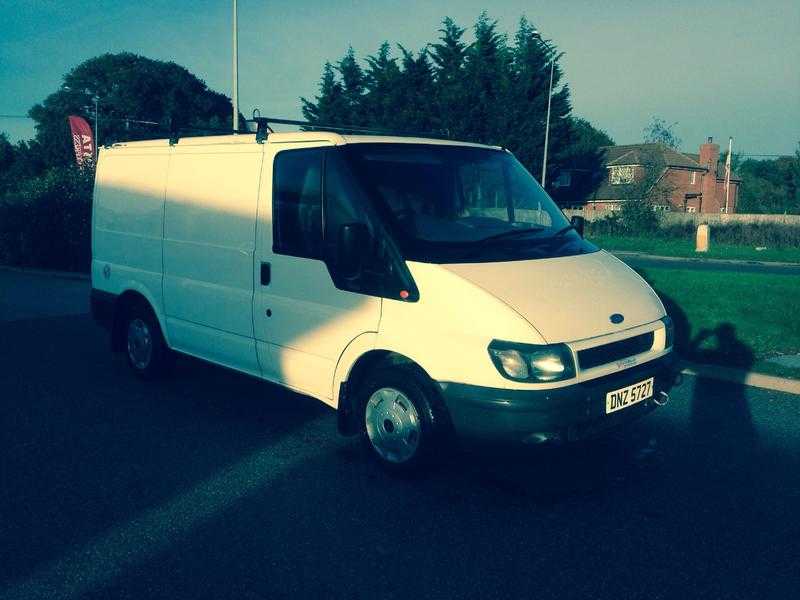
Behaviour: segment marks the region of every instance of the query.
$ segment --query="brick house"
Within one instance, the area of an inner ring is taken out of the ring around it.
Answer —
[[[715,213],[726,212],[725,165],[720,162],[720,148],[710,136],[707,142],[700,146],[698,154],[683,153],[660,143],[602,147],[604,166],[607,173],[597,190],[588,197],[583,207],[585,211],[598,210],[618,210],[623,202],[635,200],[647,193],[659,210],[682,212]],[[732,172],[730,182],[727,213],[735,213],[741,180]]]

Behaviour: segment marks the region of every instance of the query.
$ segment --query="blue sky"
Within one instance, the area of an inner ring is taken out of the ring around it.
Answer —
[[[384,39],[416,49],[433,40],[440,20],[448,14],[463,26],[471,26],[484,7],[499,21],[501,29],[512,33],[521,14],[525,15],[565,52],[563,63],[572,92],[574,112],[609,132],[618,144],[640,142],[642,130],[653,114],[675,122],[685,150],[692,151],[709,135],[724,144],[732,134],[738,151],[767,154],[793,152],[800,137],[800,5],[796,0],[631,2],[622,0],[553,2],[535,0],[389,1],[240,0],[240,108],[245,115],[258,106],[264,115],[299,117],[299,96],[315,94],[323,61],[338,59],[351,44],[360,56],[373,53]],[[82,60],[104,52],[130,51],[184,65],[218,91],[230,94],[230,0],[164,0],[22,1],[0,0],[0,114],[21,114],[58,87],[63,74]],[[32,136],[32,126],[27,122],[2,119],[0,128],[16,139]]]

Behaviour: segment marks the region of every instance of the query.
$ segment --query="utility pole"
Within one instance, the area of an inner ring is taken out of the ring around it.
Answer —
[[[94,97],[95,110],[94,129],[94,146],[95,164],[97,164],[97,160],[99,156],[98,135],[98,110],[99,98],[96,94]]]
[[[554,65],[556,58],[551,55],[550,66],[550,77],[549,84],[545,135],[543,155],[541,182],[542,189],[546,184],[546,172],[548,155],[549,135],[549,131],[551,112],[551,105],[554,71]],[[532,35],[535,38],[544,46],[545,50],[550,51],[548,44],[544,40],[538,30],[533,30]]]
[[[232,87],[232,105],[233,115],[232,122],[234,132],[238,131],[239,127],[238,91],[238,37],[237,8],[237,0],[233,0],[233,30],[232,34],[233,42],[233,55],[232,74],[233,78]]]
[[[549,132],[551,109],[551,104],[554,69],[554,64],[555,60],[551,58],[550,71],[550,77],[548,97],[545,136],[544,145],[543,160],[541,182],[542,188],[545,188],[546,182],[546,173],[548,154]]]

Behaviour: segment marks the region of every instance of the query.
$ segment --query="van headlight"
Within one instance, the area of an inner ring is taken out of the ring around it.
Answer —
[[[494,340],[489,346],[488,351],[498,371],[505,377],[515,381],[544,382],[560,381],[574,377],[575,369],[572,353],[565,344],[539,345],[523,344]]]

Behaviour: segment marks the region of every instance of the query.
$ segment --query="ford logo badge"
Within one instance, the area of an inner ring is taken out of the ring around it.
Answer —
[[[623,315],[618,313],[613,313],[615,314],[610,315],[610,319],[611,323],[615,324],[619,324],[623,322],[624,321],[624,317]]]

